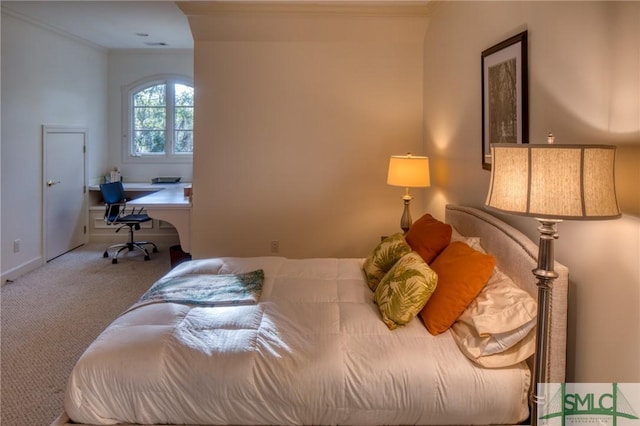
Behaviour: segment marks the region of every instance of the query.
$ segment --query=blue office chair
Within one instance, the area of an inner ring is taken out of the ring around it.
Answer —
[[[129,242],[113,245],[106,249],[103,255],[104,259],[109,257],[109,250],[116,249],[112,257],[112,263],[117,265],[117,257],[119,253],[126,249],[130,251],[137,250],[143,253],[145,261],[150,260],[149,252],[145,246],[149,245],[153,246],[153,254],[158,252],[157,246],[154,243],[146,241],[134,241],[134,230],[140,230],[140,224],[152,220],[148,215],[142,213],[143,208],[140,208],[137,213],[133,207],[129,213],[126,212],[126,201],[124,189],[120,181],[99,185],[105,205],[104,221],[109,225],[121,225],[115,230],[118,232],[125,227],[129,227]]]

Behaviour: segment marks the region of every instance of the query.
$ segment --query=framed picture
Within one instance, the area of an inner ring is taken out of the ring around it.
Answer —
[[[528,94],[527,31],[524,31],[482,52],[482,167],[487,170],[491,169],[491,158],[490,143],[528,143]]]

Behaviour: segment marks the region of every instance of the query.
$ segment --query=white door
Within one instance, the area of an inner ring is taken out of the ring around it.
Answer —
[[[43,166],[43,210],[43,225],[44,255],[47,262],[81,245],[86,242],[87,221],[86,190],[85,181],[86,129],[68,128],[49,126],[43,126],[43,151],[44,157]]]

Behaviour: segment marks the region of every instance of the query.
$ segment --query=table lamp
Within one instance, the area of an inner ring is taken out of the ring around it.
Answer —
[[[563,220],[580,220],[613,219],[621,216],[615,192],[614,173],[615,147],[603,145],[510,144],[491,144],[491,150],[493,159],[490,183],[485,205],[488,209],[513,214],[534,217],[541,223],[538,229],[540,234],[537,268],[532,271],[537,280],[538,298],[536,345],[533,367],[533,386],[530,400],[532,426],[538,425],[538,405],[544,403],[544,396],[540,394],[540,385],[548,382],[547,358],[548,344],[548,319],[549,293],[558,274],[554,270],[554,240],[558,238],[556,225]]]
[[[409,188],[414,187],[430,187],[429,157],[414,156],[409,153],[405,156],[391,156],[389,162],[387,184],[394,186],[405,187],[405,194],[402,198],[404,203],[404,208],[400,224],[402,230],[406,233],[409,229],[412,223],[410,211],[410,202],[413,198],[409,192]]]

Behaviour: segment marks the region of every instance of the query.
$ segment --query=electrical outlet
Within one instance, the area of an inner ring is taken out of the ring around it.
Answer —
[[[13,251],[14,253],[18,253],[20,250],[20,239],[15,239],[13,243]]]
[[[279,241],[276,240],[272,240],[270,244],[270,249],[271,253],[278,253],[279,251]]]

